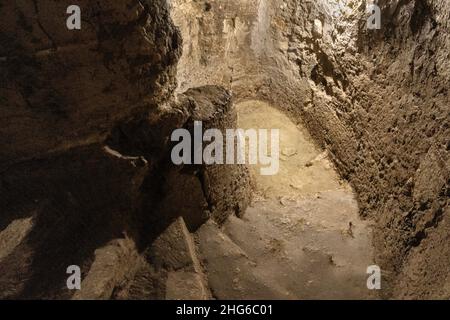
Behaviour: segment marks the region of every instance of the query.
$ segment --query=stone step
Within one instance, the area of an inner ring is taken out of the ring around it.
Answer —
[[[87,300],[110,299],[116,286],[123,282],[126,277],[136,272],[136,268],[139,256],[134,243],[130,238],[118,239],[112,241],[105,246],[100,248],[95,251],[95,256],[94,261],[86,277],[81,283],[81,290],[77,291],[72,298],[74,300]]]
[[[26,237],[32,228],[33,225],[32,220],[32,216],[27,218],[17,219],[11,222],[5,229],[0,232],[0,260],[1,260],[10,254]]]
[[[238,246],[227,236],[223,233],[215,223],[210,221],[199,229],[197,233],[200,253],[203,262],[207,271],[208,281],[209,286],[214,298],[222,300],[235,299],[235,300],[262,299],[290,299],[295,298],[275,285],[267,283],[264,278],[256,272],[256,263]]]
[[[189,232],[182,217],[179,217],[166,228],[153,242],[140,258],[138,269],[134,277],[129,281],[117,289],[113,297],[115,299],[128,299],[141,300],[156,299],[179,300],[205,300],[210,298],[210,294],[206,284],[206,278],[203,273],[202,268],[197,257],[193,238]]]

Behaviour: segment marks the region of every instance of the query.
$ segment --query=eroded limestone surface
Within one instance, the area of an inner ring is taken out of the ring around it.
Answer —
[[[377,261],[385,271],[385,295],[406,298],[449,297],[448,288],[441,284],[448,282],[450,269],[442,263],[450,258],[448,214],[449,210],[449,106],[449,31],[450,4],[444,0],[378,1],[382,11],[382,30],[366,30],[364,1],[351,0],[338,2],[326,1],[249,1],[208,1],[210,9],[204,10],[205,1],[192,2],[179,0],[173,9],[173,16],[184,38],[191,39],[178,67],[182,87],[205,81],[214,81],[232,89],[239,102],[254,99],[268,102],[286,112],[290,118],[303,123],[318,144],[325,148],[341,175],[354,187],[362,215],[375,221],[374,241]],[[197,64],[203,67],[196,73],[184,72]],[[210,59],[203,59],[201,52],[214,52]],[[182,13],[190,18],[181,21]]]

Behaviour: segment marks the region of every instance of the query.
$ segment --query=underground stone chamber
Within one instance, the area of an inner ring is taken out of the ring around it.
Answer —
[[[449,144],[449,29],[450,5],[444,0],[375,1],[381,10],[381,30],[367,30],[366,2],[361,0],[235,0],[78,1],[83,15],[82,29],[76,32],[65,29],[67,1],[38,0],[33,3],[11,2],[0,5],[0,121],[0,297],[4,299],[379,299],[450,299]],[[195,121],[201,121],[204,129],[253,128],[280,128],[280,172],[273,176],[261,176],[256,165],[176,165],[171,161],[172,133],[181,127],[193,133]],[[367,269],[369,265],[378,265],[382,272],[381,290],[367,290]],[[81,272],[81,290],[67,289],[67,266],[77,265]]]

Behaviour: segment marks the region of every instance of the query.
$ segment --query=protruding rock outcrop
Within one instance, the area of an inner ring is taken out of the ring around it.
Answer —
[[[102,142],[112,128],[121,121],[146,111],[170,98],[176,82],[175,76],[176,64],[181,53],[181,37],[170,21],[166,1],[103,1],[95,4],[90,1],[79,1],[83,21],[81,30],[68,30],[66,26],[66,10],[72,1],[47,1],[4,2],[0,8],[0,58],[0,69],[2,76],[0,83],[1,108],[0,133],[0,170],[12,163],[67,150],[79,146]]]
[[[194,118],[220,128],[235,125],[230,92],[216,87],[193,90],[177,98],[173,95],[176,85],[176,65],[181,52],[181,37],[171,21],[166,0],[78,2],[82,12],[82,30],[69,31],[66,27],[66,10],[71,2],[48,1],[9,2],[0,5],[0,69],[2,76],[0,83],[0,242],[5,244],[0,250],[0,298],[60,298],[95,299],[120,298],[119,289],[137,277],[147,278],[154,275],[145,266],[152,265],[153,243],[174,221],[184,216],[190,227],[195,228],[211,216],[221,219],[244,208],[248,200],[246,167],[211,169],[206,166],[199,168],[175,168],[170,161],[170,135],[175,129],[189,126]],[[187,279],[187,275],[169,264],[156,271],[156,280],[166,280],[174,286]],[[82,290],[75,293],[66,286],[67,268],[72,265],[79,266],[82,278]],[[140,298],[164,298],[157,286],[150,288],[144,283],[146,295]],[[160,254],[166,254],[172,248],[160,246]],[[166,297],[175,298],[174,291],[169,290]],[[183,211],[184,202],[193,204]],[[180,176],[171,181],[173,171]]]

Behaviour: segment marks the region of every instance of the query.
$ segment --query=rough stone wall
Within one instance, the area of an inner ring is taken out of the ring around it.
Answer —
[[[346,28],[352,27],[344,20],[359,21],[350,15],[337,24],[335,46],[330,46],[329,36],[323,35],[314,44],[317,63],[309,74],[312,98],[305,101],[301,114],[316,139],[329,149],[342,173],[355,187],[358,194],[362,214],[375,220],[377,224],[375,235],[378,261],[385,269],[387,295],[404,298],[449,298],[450,292],[442,284],[448,282],[450,269],[445,264],[450,255],[448,211],[449,165],[448,147],[449,127],[449,106],[448,89],[449,85],[448,60],[449,45],[448,22],[450,6],[447,2],[425,1],[381,2],[383,25],[381,31],[369,31],[365,29],[365,19],[358,22],[353,29],[347,29],[340,34],[339,23]],[[358,32],[353,41],[346,40],[346,34],[354,33]],[[354,13],[358,17],[364,7]],[[305,40],[297,39],[299,43]]]
[[[200,179],[202,187],[208,206],[209,216],[213,218],[218,224],[222,224],[231,215],[239,215],[243,214],[249,203],[251,196],[251,187],[252,185],[246,165],[202,165],[199,169],[197,174]],[[230,92],[215,86],[207,86],[188,90],[183,94],[194,101],[197,101],[197,105],[187,126],[192,132],[192,121],[202,121],[203,130],[214,129],[219,129],[225,138],[227,129],[232,129],[237,127],[237,115]],[[223,155],[226,155],[227,145],[227,141],[224,141],[223,148]],[[237,151],[237,141],[235,140],[232,147]],[[199,228],[201,224],[196,224],[195,229]]]
[[[41,1],[7,1],[0,6],[1,73],[0,92],[2,102],[0,163],[3,168],[7,164],[104,140],[110,129],[120,121],[151,108],[152,104],[161,103],[169,97],[175,84],[174,72],[177,60],[181,52],[179,35],[173,26],[167,23],[168,15],[165,1],[105,1],[96,3],[81,1],[77,3],[82,9],[82,31],[69,31],[66,27],[66,9],[72,3],[68,1],[45,0]]]
[[[220,85],[232,91],[234,97],[238,100],[242,97],[252,96],[263,84],[265,80],[264,74],[259,71],[265,56],[264,52],[270,42],[268,20],[262,19],[268,16],[269,2],[264,0],[237,0],[225,1],[221,0],[205,1],[173,0],[171,13],[175,23],[180,29],[184,38],[183,54],[178,65],[178,72],[179,90],[183,91],[189,88],[211,84]],[[263,16],[260,20],[258,14]]]
[[[232,88],[238,99],[257,98],[271,102],[287,112],[296,120],[304,122],[318,143],[328,149],[343,177],[349,180],[357,191],[362,215],[376,221],[375,243],[377,250],[377,262],[385,269],[385,296],[409,298],[448,298],[450,294],[448,286],[450,268],[444,264],[450,259],[449,230],[449,118],[449,16],[450,6],[448,1],[436,0],[381,1],[383,27],[378,31],[366,30],[365,1],[354,0],[338,2],[297,0],[287,1],[275,0],[270,2],[258,1],[249,14],[246,42],[236,47],[237,55],[224,62],[238,70],[245,70],[247,74],[230,78]],[[224,48],[227,36],[219,22],[213,31],[205,32],[201,25],[189,30],[181,25],[182,35],[204,40],[199,52],[214,46]],[[238,2],[228,1],[226,7],[221,6],[224,2],[216,1],[207,15],[196,10],[195,19],[211,21],[223,11],[229,16],[242,16]],[[204,65],[209,78],[216,78],[224,72],[213,63]],[[198,58],[194,55],[181,59],[181,65],[193,63]],[[192,11],[185,8],[192,3],[185,2],[182,12],[189,15]],[[181,73],[183,79],[189,78],[189,73]],[[201,7],[207,2],[199,1],[195,4]],[[255,33],[259,33],[259,38],[252,37]],[[264,45],[258,40],[264,38]]]
[[[448,139],[449,104],[448,91],[449,84],[448,61],[449,44],[448,23],[450,5],[446,2],[426,1],[381,2],[383,26],[381,31],[365,30],[364,5],[334,21],[321,10],[308,17],[304,31],[295,29],[306,20],[301,15],[296,19],[286,14],[285,19],[295,25],[288,35],[290,42],[288,51],[297,53],[288,60],[299,62],[302,77],[308,80],[311,96],[304,97],[302,103],[297,105],[301,116],[318,142],[329,150],[343,176],[352,182],[358,194],[362,214],[376,220],[375,244],[377,251],[377,261],[385,270],[385,295],[406,298],[449,298],[450,292],[442,284],[448,282],[450,269],[445,264],[450,254],[448,205],[449,172]],[[321,34],[315,34],[314,19],[321,20],[323,27]],[[336,28],[326,28],[331,22]]]
[[[403,298],[435,298],[448,299],[450,295],[449,287],[450,269],[446,261],[450,261],[450,215],[449,200],[450,174],[449,140],[450,102],[448,94],[450,83],[450,36],[449,32],[450,8],[448,1],[399,1],[382,3],[384,23],[383,34],[375,38],[364,36],[361,40],[370,51],[364,54],[373,61],[369,67],[371,80],[359,83],[360,90],[368,93],[367,98],[363,97],[354,104],[366,109],[370,122],[365,128],[368,143],[363,148],[365,154],[371,154],[374,162],[373,169],[364,173],[365,179],[357,180],[360,186],[371,180],[372,189],[365,189],[367,209],[376,213],[379,223],[378,242],[380,258],[389,266],[393,266],[394,273],[400,271],[396,284],[392,286],[394,295]]]
[[[450,255],[448,215],[449,161],[448,151],[449,121],[449,103],[448,92],[449,82],[448,61],[449,44],[448,23],[450,4],[440,1],[407,1],[381,2],[383,25],[380,31],[366,31],[365,5],[360,1],[349,1],[349,10],[333,17],[320,2],[295,1],[289,3],[285,11],[279,15],[288,27],[283,34],[289,41],[286,57],[304,80],[297,88],[300,93],[308,86],[308,95],[291,94],[297,90],[277,88],[280,84],[270,87],[271,96],[281,97],[279,104],[294,116],[304,120],[317,141],[329,150],[343,176],[351,182],[357,191],[362,215],[374,219],[376,223],[375,244],[377,251],[377,261],[385,270],[385,295],[406,298],[448,298],[450,293],[444,283],[448,282],[450,269],[445,264]]]

